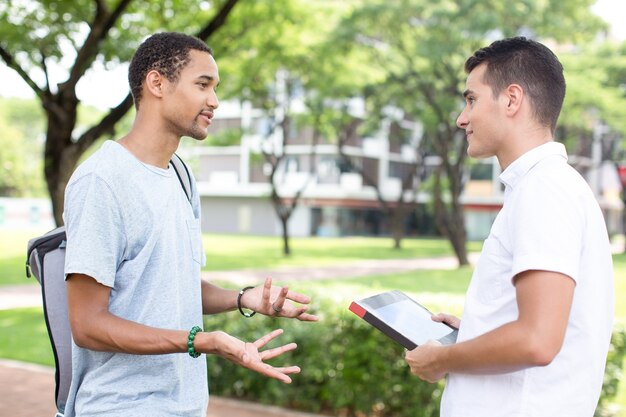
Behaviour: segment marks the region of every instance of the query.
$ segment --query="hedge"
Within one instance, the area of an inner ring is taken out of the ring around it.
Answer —
[[[426,383],[411,375],[404,359],[404,349],[346,310],[346,306],[331,305],[330,301],[315,311],[323,311],[321,321],[317,323],[307,323],[282,319],[277,320],[256,316],[248,320],[228,314],[206,317],[205,330],[219,329],[246,340],[253,340],[279,327],[286,331],[270,347],[294,341],[299,345],[297,349],[271,361],[274,366],[295,365],[301,366],[302,372],[294,376],[292,384],[288,385],[262,376],[215,356],[208,356],[209,387],[212,395],[232,397],[309,412],[348,417],[397,417],[410,415],[416,417],[434,417],[439,415],[439,406],[443,383],[435,384]],[[612,345],[607,362],[607,370],[600,404],[605,405],[615,396],[621,375],[621,367],[626,348],[626,331],[618,328],[613,335]]]

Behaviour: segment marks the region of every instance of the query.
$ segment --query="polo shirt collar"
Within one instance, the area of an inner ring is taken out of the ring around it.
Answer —
[[[524,154],[514,161],[503,171],[499,177],[500,181],[508,188],[514,188],[517,183],[521,180],[528,171],[538,163],[547,157],[556,156],[560,156],[567,162],[567,154],[564,145],[560,143],[551,141],[532,149]]]

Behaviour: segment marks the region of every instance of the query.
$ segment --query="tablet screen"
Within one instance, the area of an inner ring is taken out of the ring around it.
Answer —
[[[431,318],[431,314],[417,304],[410,300],[401,300],[374,310],[373,313],[390,326],[418,345],[422,345],[429,340],[439,340],[455,330],[442,323],[434,322]]]
[[[421,345],[430,340],[438,340],[444,344],[453,343],[456,339],[457,331],[453,328],[443,323],[433,321],[431,317],[432,313],[400,291],[391,291],[359,301],[359,303],[375,316],[417,345]]]

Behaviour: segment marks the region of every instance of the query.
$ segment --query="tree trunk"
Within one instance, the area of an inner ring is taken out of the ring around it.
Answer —
[[[98,139],[106,134],[112,134],[116,123],[121,119],[132,106],[132,98],[130,94],[116,107],[112,109],[101,121],[85,131],[80,137],[73,136],[76,125],[79,101],[76,96],[75,87],[98,54],[100,45],[132,0],[120,0],[115,8],[110,10],[97,0],[96,15],[89,25],[91,29],[83,45],[77,46],[75,59],[66,81],[58,85],[58,92],[53,94],[49,87],[44,55],[41,60],[45,63],[41,69],[46,76],[46,88],[39,87],[18,64],[10,51],[0,45],[0,56],[9,67],[16,71],[33,90],[40,99],[47,118],[47,130],[44,154],[44,171],[48,191],[51,199],[54,219],[57,226],[63,225],[64,195],[66,186],[82,154]],[[197,36],[206,41],[217,29],[225,24],[227,18],[238,0],[227,0],[211,21],[199,31]]]
[[[454,196],[452,202],[453,210],[452,208],[454,222],[455,224],[451,232],[449,239],[452,245],[460,266],[469,265],[469,262],[466,245],[466,234],[464,216],[464,210],[458,196]]]
[[[72,140],[72,134],[76,121],[78,101],[73,93],[67,94],[60,93],[56,95],[47,97],[43,103],[47,117],[47,128],[44,152],[44,171],[48,191],[51,199],[54,219],[57,226],[63,225],[64,195],[65,189],[81,155],[79,148]]]
[[[404,222],[403,222],[406,211],[403,206],[401,202],[399,202],[395,209],[390,210],[391,230],[392,237],[394,245],[393,244],[393,249],[397,250],[401,250],[401,243],[404,236],[404,229],[403,231]]]
[[[466,236],[463,207],[460,202],[459,195],[453,192],[449,209],[444,201],[441,188],[442,167],[435,171],[435,180],[433,192],[433,196],[435,208],[435,218],[437,226],[440,231],[450,242],[454,251],[460,266],[469,265],[466,247]]]
[[[288,224],[289,216],[280,216],[281,225],[282,227],[283,249],[283,254],[286,256],[290,256],[289,235],[288,228]]]
[[[53,154],[46,152],[45,156],[46,162],[44,167],[46,178],[47,188],[51,199],[54,219],[57,226],[63,225],[64,197],[65,189],[74,170],[78,162],[80,155],[74,151],[76,147],[59,149]]]

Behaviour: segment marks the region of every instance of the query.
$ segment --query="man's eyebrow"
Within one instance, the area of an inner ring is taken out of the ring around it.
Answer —
[[[463,97],[466,98],[467,98],[467,96],[474,93],[472,90],[471,90],[468,89],[463,92]]]
[[[210,75],[201,75],[196,78],[201,79],[206,81],[209,82],[216,80],[214,79],[216,78]],[[218,86],[219,84],[219,80],[217,84]]]

